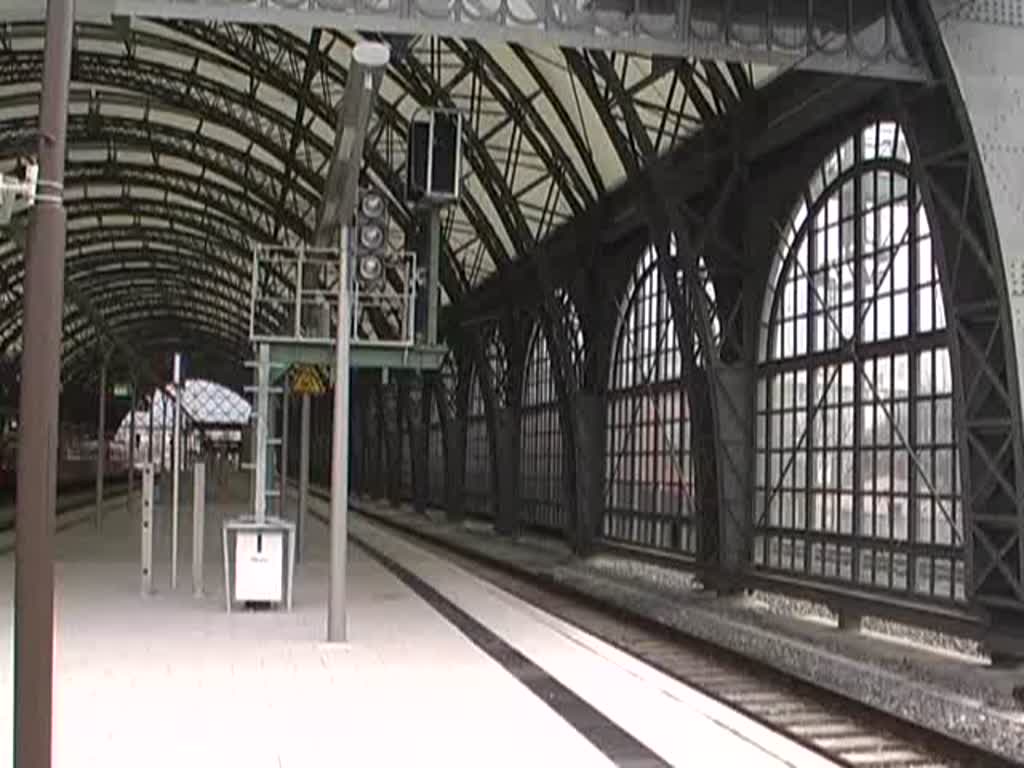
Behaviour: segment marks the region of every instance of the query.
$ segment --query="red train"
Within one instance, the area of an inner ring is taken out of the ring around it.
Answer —
[[[86,430],[72,426],[61,426],[58,445],[58,489],[68,489],[84,486],[95,480],[97,453],[97,441],[94,436],[87,436]],[[16,481],[18,432],[9,432],[0,436],[0,499],[13,497]],[[119,441],[107,441],[106,446],[106,475],[108,479],[115,479],[127,475],[128,463],[128,445]]]

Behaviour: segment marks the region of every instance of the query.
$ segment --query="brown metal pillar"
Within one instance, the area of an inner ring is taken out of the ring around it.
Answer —
[[[281,457],[280,468],[280,495],[278,499],[278,516],[287,520],[288,510],[289,443],[290,439],[289,429],[290,425],[291,396],[291,385],[290,376],[286,375],[283,380],[282,414],[281,443],[280,453]]]
[[[56,507],[56,476],[66,217],[62,202],[69,79],[75,0],[49,0],[40,111],[39,178],[35,207],[31,215],[25,258],[22,370],[20,389],[20,434],[17,471],[14,666],[14,768],[49,768],[52,764],[52,706],[54,647],[54,558],[53,541]]]

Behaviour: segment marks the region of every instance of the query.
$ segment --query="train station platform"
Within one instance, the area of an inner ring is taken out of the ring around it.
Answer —
[[[476,519],[448,521],[442,509],[428,509],[426,515],[417,514],[410,504],[357,496],[352,505],[366,518],[391,530],[458,555],[515,573],[583,600],[593,600],[637,622],[647,622],[746,659],[911,724],[1024,764],[1024,697],[1024,669],[991,667],[980,657],[957,648],[946,635],[873,621],[859,632],[840,630],[836,623],[799,601],[762,593],[720,596],[702,589],[690,573],[622,552],[603,552],[587,558],[576,557],[562,541],[526,533],[516,537],[498,536],[487,521]],[[323,489],[317,489],[321,513],[326,509]]]
[[[102,533],[85,524],[58,533],[54,764],[60,768],[218,766],[294,768],[335,765],[380,766],[652,766],[706,764],[757,766],[824,766],[832,763],[568,624],[550,616],[360,516],[353,516],[349,560],[349,643],[326,645],[327,533],[319,522],[311,522],[291,611],[225,612],[219,542],[220,516],[241,511],[240,484],[219,486],[207,508],[205,596],[194,599],[191,587],[189,514],[182,512],[178,589],[169,589],[169,535],[166,511],[157,508],[155,595],[140,595],[138,519],[121,504],[108,511]],[[0,658],[11,659],[13,555],[0,556]],[[0,768],[11,765],[12,664],[0,666]]]

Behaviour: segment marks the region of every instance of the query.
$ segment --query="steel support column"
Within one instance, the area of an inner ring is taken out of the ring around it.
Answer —
[[[172,505],[171,514],[172,518],[171,545],[171,587],[172,591],[176,589],[177,579],[178,532],[180,494],[180,480],[182,451],[180,443],[181,435],[181,405],[182,395],[180,363],[180,356],[175,354],[174,375],[174,387],[175,391],[172,457]]]
[[[136,426],[137,394],[137,386],[134,379],[132,383],[131,406],[131,411],[129,431],[128,464],[128,474],[127,507],[130,512],[133,508],[134,492],[135,458]]]
[[[400,500],[400,484],[401,434],[399,419],[400,410],[398,400],[398,392],[397,381],[382,387],[384,440],[386,447],[386,461],[382,463],[381,471],[384,488],[384,496],[393,504],[397,505]]]
[[[605,437],[607,410],[605,397],[589,392],[579,392],[574,397],[575,423],[576,508],[573,516],[572,545],[578,556],[585,557],[594,552],[596,539],[600,536],[605,504],[605,462],[606,446]]]
[[[161,478],[161,483],[166,484],[166,462],[167,440],[166,434],[167,420],[167,408],[166,385],[160,389],[161,395],[161,400],[162,416],[160,433],[161,439],[160,456]]]
[[[283,382],[282,411],[281,452],[278,515],[283,519],[287,519],[288,505],[288,485],[289,435],[291,400],[291,394],[289,377],[285,376]]]
[[[459,522],[465,518],[465,490],[467,423],[465,418],[455,415],[448,420],[446,439],[446,515],[447,520],[451,522]]]
[[[261,342],[257,349],[257,361],[254,369],[256,378],[255,393],[255,423],[253,455],[253,515],[256,521],[261,524],[266,520],[268,489],[274,481],[269,474],[272,470],[270,439],[272,426],[270,392],[270,376],[271,366],[269,345]]]
[[[349,387],[350,300],[347,269],[348,249],[348,226],[343,226],[341,232],[341,256],[339,268],[333,428],[331,474],[331,509],[329,529],[330,556],[328,595],[328,642],[345,642],[347,638],[346,604],[348,471]]]
[[[64,174],[67,108],[74,19],[74,0],[48,0],[45,53],[39,121],[39,178],[36,204],[30,219],[25,260],[22,368],[19,399],[21,412],[33,416],[22,421],[18,454],[16,512],[14,628],[14,768],[48,768],[52,765],[53,669],[55,651],[53,537],[55,527],[58,433],[58,412],[66,224],[62,199]]]
[[[389,497],[389,463],[394,459],[390,452],[391,448],[388,438],[388,429],[385,409],[386,395],[384,389],[378,381],[372,385],[370,396],[376,398],[377,403],[375,431],[378,438],[376,442],[374,497],[380,499],[385,499]]]
[[[424,376],[420,376],[416,384],[419,394],[418,400],[412,403],[420,407],[412,408],[409,414],[411,459],[412,465],[413,497],[414,509],[417,514],[426,515],[429,495],[429,427],[431,390],[427,384]]]
[[[299,487],[298,507],[296,511],[296,533],[297,539],[296,556],[297,560],[301,561],[305,538],[305,523],[308,506],[308,494],[310,463],[310,404],[310,395],[303,393],[301,401],[300,434]]]
[[[495,531],[501,535],[516,536],[520,533],[520,438],[521,434],[519,413],[514,406],[506,406],[498,409],[496,422],[497,426],[497,434],[495,439],[497,470],[497,512],[495,522]]]
[[[753,520],[748,511],[750,502],[747,489],[754,470],[754,436],[753,431],[754,375],[751,368],[742,364],[731,365],[722,363],[718,367],[710,396],[718,399],[717,441],[727,460],[717,463],[716,470],[723,475],[715,487],[707,490],[712,493],[719,492],[717,523],[717,565],[720,570],[716,588],[726,591],[733,591],[741,586],[737,582],[752,558]]]
[[[428,221],[427,256],[427,286],[429,291],[427,301],[427,328],[426,335],[428,345],[436,345],[438,338],[438,322],[440,291],[439,271],[441,244],[441,213],[439,209],[432,208],[429,213]]]
[[[97,445],[96,470],[95,516],[94,522],[97,530],[102,530],[102,522],[104,494],[104,483],[106,467],[106,427],[107,371],[109,360],[109,355],[104,357],[100,372],[98,400]]]
[[[280,440],[282,436],[277,430],[279,421],[278,417],[282,402],[269,390],[274,389],[271,372],[268,370],[268,395],[266,417],[267,421],[266,448],[262,455],[265,465],[265,493],[267,500],[265,510],[268,515],[279,514],[281,509],[281,498],[277,493],[281,486],[282,473],[279,463],[281,445]]]
[[[350,398],[354,405],[350,407],[351,422],[350,427],[350,442],[353,448],[350,457],[350,493],[354,495],[360,495],[364,494],[365,486],[366,430],[363,400],[364,396],[361,378],[357,373],[350,386]]]
[[[154,435],[154,409],[155,405],[153,396],[151,395],[149,400],[148,415],[148,435],[147,458],[147,463],[152,466],[154,455],[153,447]]]

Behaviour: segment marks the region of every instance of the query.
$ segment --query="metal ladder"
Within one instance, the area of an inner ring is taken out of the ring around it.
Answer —
[[[254,427],[253,436],[254,447],[252,461],[241,465],[245,469],[254,472],[251,496],[253,515],[257,522],[263,523],[267,518],[268,499],[279,499],[284,491],[280,484],[283,473],[277,472],[274,487],[269,487],[274,464],[274,451],[280,451],[283,443],[280,435],[272,436],[274,426],[271,417],[271,397],[280,397],[283,401],[284,387],[272,386],[272,371],[289,368],[287,364],[274,363],[270,362],[270,346],[266,343],[259,343],[257,347],[257,356],[255,360],[246,362],[246,367],[254,368],[254,385],[245,387],[245,391],[252,395],[252,408],[250,422]],[[276,456],[279,464],[281,457],[279,452]]]

